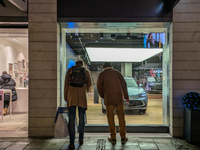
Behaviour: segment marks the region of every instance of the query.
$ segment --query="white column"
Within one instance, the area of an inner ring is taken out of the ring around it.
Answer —
[[[121,72],[124,77],[132,77],[132,62],[128,62],[124,63],[121,63]]]

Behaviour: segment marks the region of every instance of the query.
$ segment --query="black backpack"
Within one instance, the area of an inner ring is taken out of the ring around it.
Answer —
[[[85,86],[86,82],[86,71],[84,67],[80,67],[74,66],[72,68],[72,72],[69,77],[69,85],[73,86],[74,87],[81,87]]]

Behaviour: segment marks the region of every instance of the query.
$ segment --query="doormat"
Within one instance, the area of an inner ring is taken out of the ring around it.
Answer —
[[[106,146],[106,140],[104,139],[98,139],[97,142],[96,150],[105,150]]]
[[[182,142],[178,139],[171,139],[171,143],[176,149],[181,150],[183,150],[190,149],[188,148],[182,144]]]

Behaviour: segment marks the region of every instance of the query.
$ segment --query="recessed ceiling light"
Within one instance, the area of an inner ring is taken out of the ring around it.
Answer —
[[[16,42],[18,42],[18,40],[16,39],[12,39]]]
[[[158,54],[164,50],[161,48],[154,48],[156,49],[150,48],[114,48],[96,47],[86,47],[86,50],[91,62],[141,62]]]

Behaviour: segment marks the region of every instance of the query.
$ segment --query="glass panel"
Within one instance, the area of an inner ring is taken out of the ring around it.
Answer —
[[[73,23],[73,28],[70,23],[61,23],[62,29],[62,42],[61,60],[62,81],[61,88],[63,92],[64,78],[67,69],[74,65],[76,60],[81,59],[84,63],[84,67],[90,70],[92,82],[93,84],[91,90],[88,94],[87,124],[107,124],[106,107],[104,104],[104,100],[98,95],[96,84],[98,76],[103,70],[102,65],[103,67],[104,62],[111,62],[112,66],[123,75],[127,84],[128,93],[129,93],[130,104],[124,103],[126,119],[126,124],[168,124],[167,117],[169,94],[169,86],[167,86],[169,57],[168,46],[168,29],[169,23]],[[117,115],[115,117],[116,124],[118,122]],[[60,101],[64,102],[63,97]]]

